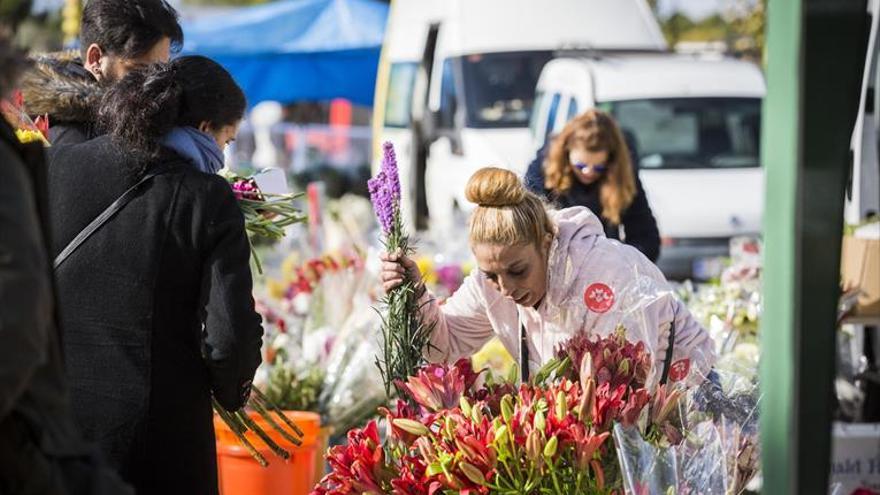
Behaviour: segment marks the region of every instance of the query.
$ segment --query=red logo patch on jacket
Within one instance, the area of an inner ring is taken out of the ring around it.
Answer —
[[[584,295],[584,301],[587,307],[592,311],[598,313],[604,313],[611,309],[614,303],[614,292],[610,287],[603,283],[593,283],[586,288]]]

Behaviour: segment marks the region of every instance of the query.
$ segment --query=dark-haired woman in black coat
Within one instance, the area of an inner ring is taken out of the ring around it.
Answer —
[[[227,181],[214,173],[222,166],[222,148],[234,135],[245,108],[244,94],[224,69],[204,57],[184,57],[131,73],[106,92],[99,117],[108,134],[83,144],[50,148],[50,184],[53,250],[56,257],[72,239],[128,189],[148,173],[161,172],[140,187],[134,198],[57,267],[58,300],[74,416],[87,438],[98,443],[113,465],[142,494],[212,494],[218,492],[211,394],[228,410],[241,407],[249,394],[252,377],[260,361],[261,321],[254,309],[248,244],[242,215]]]

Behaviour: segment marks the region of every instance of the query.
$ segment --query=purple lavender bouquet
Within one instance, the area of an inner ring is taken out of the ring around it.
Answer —
[[[383,378],[386,394],[390,397],[393,389],[397,389],[398,395],[403,396],[397,384],[403,383],[424,364],[423,352],[429,343],[433,326],[424,324],[421,317],[418,293],[419,284],[414,281],[408,281],[387,294],[382,301],[386,308],[382,318],[382,356],[375,359]],[[368,187],[373,205],[382,230],[382,240],[387,252],[408,255],[412,253],[408,237],[404,230],[400,212],[401,189],[397,164],[393,145],[386,141],[383,145],[383,157],[381,169],[377,176],[368,181]]]

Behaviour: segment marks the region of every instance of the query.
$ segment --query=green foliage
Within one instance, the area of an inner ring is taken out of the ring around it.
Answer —
[[[695,21],[682,12],[677,12],[666,18],[660,19],[661,29],[668,43],[673,46],[682,41],[722,41],[728,44],[730,51],[756,59],[763,58],[765,42],[766,16],[766,0],[740,0],[733,3],[730,9],[723,15],[717,14]]]
[[[281,409],[286,410],[309,411],[318,412],[318,400],[324,381],[323,373],[316,366],[301,374],[297,374],[280,354],[271,368],[268,381],[264,388],[266,396]]]

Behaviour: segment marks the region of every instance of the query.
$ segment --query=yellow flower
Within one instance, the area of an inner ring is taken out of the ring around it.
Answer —
[[[486,343],[481,350],[472,356],[472,364],[475,370],[479,370],[488,367],[495,376],[506,377],[509,373],[514,364],[514,360],[503,345],[497,338],[494,338]]]
[[[25,144],[33,142],[40,142],[47,146],[49,145],[48,141],[46,140],[41,132],[34,130],[20,129],[16,129],[15,132],[16,136],[21,143]]]
[[[432,259],[426,256],[422,256],[416,260],[417,267],[422,275],[425,282],[429,286],[437,284],[437,276]]]
[[[467,277],[473,269],[474,265],[472,261],[470,260],[469,260],[462,263],[462,270],[463,276]]]
[[[281,271],[284,282],[290,282],[294,280],[296,276],[296,270],[300,264],[300,258],[298,253],[294,252],[287,256],[284,260],[281,265]]]
[[[283,299],[286,292],[287,286],[283,281],[271,278],[266,279],[266,287],[267,291],[272,298],[277,299]]]

